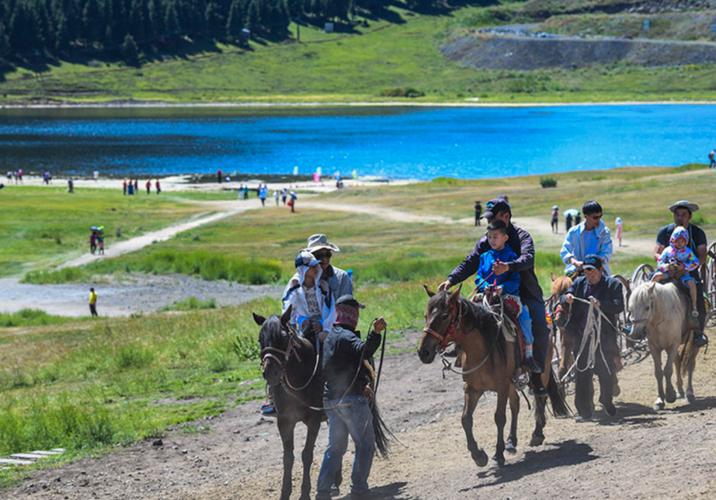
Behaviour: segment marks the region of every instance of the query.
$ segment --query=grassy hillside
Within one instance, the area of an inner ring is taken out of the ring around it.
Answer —
[[[468,7],[443,15],[420,15],[394,6],[395,21],[371,20],[367,26],[358,26],[351,34],[327,34],[310,27],[301,27],[301,42],[253,44],[249,52],[232,46],[220,46],[216,50],[164,61],[147,63],[140,68],[101,63],[86,65],[63,63],[43,72],[22,69],[6,74],[6,81],[0,83],[0,103],[63,101],[80,102],[100,102],[118,100],[156,100],[176,102],[230,102],[263,101],[273,102],[372,101],[399,100],[410,89],[414,89],[412,101],[463,102],[467,100],[520,102],[551,101],[586,101],[684,99],[711,99],[716,97],[716,69],[712,66],[691,66],[687,68],[643,68],[621,65],[570,70],[522,72],[501,70],[475,71],[446,60],[439,49],[449,37],[466,29],[515,22],[545,20],[552,14],[570,13],[563,2],[525,2],[502,2],[492,7]],[[606,2],[580,2],[592,5]]]

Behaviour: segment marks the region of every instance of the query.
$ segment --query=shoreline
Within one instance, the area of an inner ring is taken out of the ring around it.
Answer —
[[[468,98],[463,101],[431,102],[420,101],[416,102],[404,101],[334,101],[284,102],[278,101],[264,102],[258,101],[236,102],[188,102],[180,103],[164,101],[114,101],[91,103],[72,103],[68,102],[29,104],[0,104],[0,110],[86,109],[237,109],[328,108],[351,107],[359,108],[382,107],[451,108],[523,108],[609,106],[681,105],[685,106],[704,105],[716,105],[716,100],[689,100],[681,101],[667,100],[645,101],[600,101],[578,102],[563,101],[551,102],[538,101],[532,102],[483,102],[476,98]]]

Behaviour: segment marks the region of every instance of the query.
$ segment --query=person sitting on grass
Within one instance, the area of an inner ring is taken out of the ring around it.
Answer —
[[[689,273],[697,269],[700,265],[698,257],[694,253],[687,245],[689,240],[689,235],[686,228],[680,226],[675,228],[670,237],[670,245],[664,249],[659,258],[657,272],[652,276],[652,281],[659,282],[669,278],[678,279],[683,284],[688,287],[691,301],[691,313],[690,324],[695,327],[698,326],[697,289],[695,280]]]
[[[533,373],[542,373],[543,369],[533,358],[533,346],[534,340],[532,330],[532,323],[528,308],[522,306],[519,295],[520,281],[520,272],[511,271],[495,276],[494,267],[498,262],[511,262],[518,258],[515,252],[506,244],[508,239],[507,226],[503,221],[495,219],[487,226],[487,239],[491,249],[480,254],[480,261],[475,281],[477,289],[482,292],[491,286],[495,286],[497,293],[503,295],[503,301],[508,310],[515,311],[525,343],[525,366]],[[493,284],[489,284],[491,279]]]

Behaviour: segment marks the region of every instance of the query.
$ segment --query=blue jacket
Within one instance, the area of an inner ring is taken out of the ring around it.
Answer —
[[[509,246],[505,245],[500,251],[491,248],[480,255],[480,263],[477,272],[475,281],[477,289],[481,291],[488,285],[496,284],[503,287],[503,293],[511,295],[519,296],[520,284],[520,274],[515,271],[509,271],[498,276],[494,275],[492,268],[493,264],[498,260],[504,263],[511,262],[517,258],[516,254]]]
[[[559,255],[566,266],[567,273],[575,268],[569,261],[573,257],[582,262],[586,256],[584,237],[585,229],[585,221],[572,227],[567,234]],[[604,271],[607,275],[611,274],[609,264],[613,251],[612,242],[609,230],[602,220],[595,229],[598,242],[598,246],[596,254],[602,259]]]

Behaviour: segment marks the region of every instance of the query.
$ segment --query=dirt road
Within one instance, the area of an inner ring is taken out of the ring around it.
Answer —
[[[656,393],[650,360],[621,371],[622,395],[617,399],[618,417],[610,418],[601,416],[589,423],[577,423],[572,419],[548,419],[545,445],[527,448],[533,417],[523,404],[520,422],[518,453],[507,457],[507,466],[500,468],[491,462],[486,468],[477,468],[466,450],[459,415],[462,404],[462,384],[459,376],[450,374],[443,380],[438,362],[424,366],[412,352],[386,358],[380,397],[385,418],[398,437],[391,458],[375,460],[370,481],[377,498],[440,499],[491,497],[508,498],[709,498],[716,494],[716,399],[711,381],[715,371],[712,355],[699,355],[695,386],[698,401],[690,407],[683,398],[659,413],[650,409]],[[7,498],[217,498],[277,498],[281,474],[281,446],[275,424],[258,416],[256,402],[237,407],[216,418],[197,421],[167,433],[159,447],[148,441],[117,450],[101,458],[84,460],[55,470],[37,472],[15,488],[0,493]],[[493,421],[494,399],[490,394],[482,399],[475,418],[478,442],[492,455],[496,435]],[[318,439],[313,470],[314,493],[316,474],[327,439],[325,424]],[[418,333],[411,333],[405,337],[404,346],[414,346]],[[351,454],[347,454],[343,472],[348,478]],[[297,430],[297,444],[305,437],[302,426]],[[293,478],[299,478],[301,468],[297,464]]]

